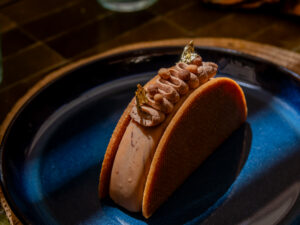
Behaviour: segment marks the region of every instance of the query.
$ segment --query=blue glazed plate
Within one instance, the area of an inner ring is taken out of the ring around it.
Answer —
[[[43,88],[26,103],[15,117],[8,129],[1,144],[1,181],[3,190],[10,206],[20,220],[26,224],[81,224],[85,225],[100,224],[241,224],[299,224],[300,203],[297,199],[300,191],[300,77],[290,71],[262,60],[230,50],[215,48],[197,48],[205,61],[215,61],[219,66],[218,76],[226,76],[236,80],[245,92],[249,112],[247,122],[231,135],[186,181],[150,219],[146,220],[138,213],[131,213],[117,206],[109,199],[99,201],[97,193],[98,179],[105,150],[118,119],[133,96],[137,83],[145,83],[154,75],[159,68],[171,66],[178,60],[183,46],[149,48],[124,52],[96,60],[69,71]]]

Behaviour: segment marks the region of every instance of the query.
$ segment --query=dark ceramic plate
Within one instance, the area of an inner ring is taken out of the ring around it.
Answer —
[[[245,92],[249,111],[247,122],[230,136],[209,159],[194,172],[186,181],[150,219],[146,220],[138,213],[130,213],[114,204],[110,199],[100,201],[97,196],[98,179],[105,150],[114,128],[122,112],[134,94],[136,83],[144,83],[151,78],[160,67],[168,67],[178,60],[182,47],[160,47],[125,52],[95,60],[66,73],[42,89],[24,105],[9,127],[1,145],[2,167],[1,181],[4,193],[13,211],[26,224],[179,224],[261,224],[265,225],[279,223],[286,224],[299,223],[299,200],[298,202],[300,167],[300,88],[299,75],[260,59],[229,50],[216,48],[196,48],[205,61],[215,61],[219,66],[218,76],[227,76],[237,80]]]

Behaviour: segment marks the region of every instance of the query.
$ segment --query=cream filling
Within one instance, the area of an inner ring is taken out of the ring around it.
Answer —
[[[145,128],[133,121],[130,121],[129,125],[128,125],[121,141],[117,152],[115,158],[111,174],[109,190],[110,196],[114,202],[130,211],[135,212],[141,211],[142,206],[143,194],[146,180],[153,156],[161,135],[160,129],[150,128]]]
[[[134,106],[130,115],[132,119],[127,127],[120,143],[115,157],[111,174],[109,190],[109,195],[114,202],[130,211],[135,212],[141,211],[145,184],[155,150],[162,135],[165,126],[155,126],[164,121],[166,116],[161,111],[145,106],[140,106],[143,112],[149,115],[148,117],[142,118]],[[197,67],[198,73],[202,75],[198,77],[189,72],[189,85],[191,89],[197,88],[207,81],[216,74],[217,65],[209,62],[210,63],[203,63],[203,66]],[[185,94],[185,99],[192,91],[187,85],[187,92],[182,93],[180,94]],[[181,63],[177,65],[177,70],[184,70],[178,67],[180,66],[188,66],[185,64]],[[176,111],[180,105],[180,104],[176,104],[173,111]],[[147,90],[150,92],[160,91],[154,87],[155,91]],[[167,93],[160,92],[165,98]],[[172,115],[169,115],[167,123],[171,119]],[[178,74],[175,76],[180,76],[179,72],[174,70]],[[161,86],[166,84],[162,83],[159,87],[163,89]],[[179,96],[180,93],[174,90]],[[183,99],[179,100],[182,104]]]

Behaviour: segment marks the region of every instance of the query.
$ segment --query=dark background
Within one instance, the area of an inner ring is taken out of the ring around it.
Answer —
[[[0,123],[14,103],[35,83],[51,71],[78,59],[122,45],[142,41],[146,41],[170,38],[187,37],[227,37],[244,39],[277,46],[300,53],[300,22],[299,17],[284,14],[278,10],[278,6],[264,7],[252,10],[226,8],[222,7],[204,5],[198,0],[160,0],[151,7],[143,11],[132,13],[118,13],[109,11],[101,7],[95,0],[0,0],[0,28],[2,43],[2,50],[4,77],[0,87]]]

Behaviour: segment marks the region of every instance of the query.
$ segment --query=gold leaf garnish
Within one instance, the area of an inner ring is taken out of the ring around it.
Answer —
[[[139,84],[137,86],[137,91],[135,93],[137,108],[140,109],[141,105],[142,105],[148,102],[148,100],[146,96],[146,92],[144,88]]]
[[[191,40],[188,45],[185,46],[181,56],[180,62],[183,62],[189,64],[199,55],[196,53],[195,52],[193,40]]]

